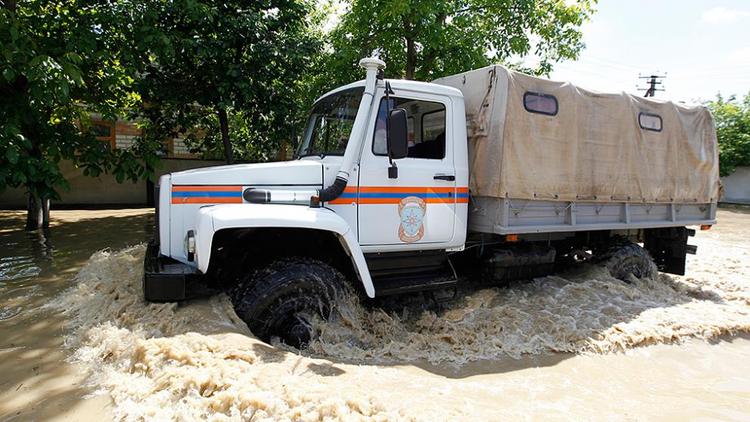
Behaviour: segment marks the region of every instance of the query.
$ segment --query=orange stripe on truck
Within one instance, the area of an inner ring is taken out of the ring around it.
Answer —
[[[433,193],[448,193],[453,192],[457,189],[453,187],[388,187],[366,186],[359,187],[359,193]]]
[[[242,185],[181,185],[177,186],[172,186],[172,192],[195,191],[227,191],[231,192],[238,191],[242,191]]]
[[[340,205],[355,203],[362,204],[397,204],[404,198],[410,196],[416,196],[422,199],[425,203],[429,204],[444,203],[442,204],[459,203],[468,203],[468,196],[469,191],[468,187],[407,187],[375,186],[347,187],[340,197],[328,202],[329,204]]]
[[[204,204],[227,203],[243,203],[241,195],[240,197],[174,197],[170,200],[172,204]]]
[[[171,204],[205,204],[228,203],[242,203],[242,185],[178,185],[172,187],[171,200]]]
[[[433,187],[351,186],[346,188],[340,197],[327,203],[334,205],[341,205],[354,203],[363,204],[398,204],[404,197],[416,196],[422,199],[426,204],[434,204],[469,203],[469,187]],[[241,185],[181,185],[172,187],[171,204],[204,204],[243,203]]]

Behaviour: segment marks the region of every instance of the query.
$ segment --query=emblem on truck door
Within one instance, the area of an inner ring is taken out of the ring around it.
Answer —
[[[400,218],[399,237],[401,241],[408,243],[416,242],[424,237],[424,227],[423,222],[427,207],[425,201],[421,198],[414,196],[408,196],[400,200],[398,210]]]

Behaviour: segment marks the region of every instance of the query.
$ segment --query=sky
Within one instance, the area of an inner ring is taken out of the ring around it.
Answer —
[[[750,92],[750,0],[600,0],[596,7],[597,11],[583,29],[586,46],[578,60],[557,63],[549,78],[556,80],[570,81],[582,87],[605,92],[625,92],[642,95],[637,86],[646,87],[646,80],[639,80],[638,75],[666,74],[663,84],[664,92],[657,92],[655,97],[674,101],[695,102],[714,99],[719,92],[724,96],[736,95],[741,96]]]
[[[750,92],[750,0],[599,0],[591,20],[583,26],[585,48],[577,60],[557,63],[549,78],[556,80],[569,81],[586,88],[604,92],[625,92],[644,95],[638,88],[646,87],[646,80],[638,77],[655,74],[667,76],[655,97],[680,102],[701,102],[715,99],[719,92],[725,97],[732,95],[742,96]],[[333,0],[334,12],[325,27],[330,30],[346,10],[343,1]],[[535,60],[532,56],[522,59],[525,65],[534,66]],[[318,0],[320,4],[331,0]]]

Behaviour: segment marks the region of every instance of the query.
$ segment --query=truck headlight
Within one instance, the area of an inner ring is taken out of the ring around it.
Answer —
[[[195,256],[196,246],[195,235],[193,230],[188,230],[185,242],[185,247],[187,254],[187,258],[190,262],[194,261]]]

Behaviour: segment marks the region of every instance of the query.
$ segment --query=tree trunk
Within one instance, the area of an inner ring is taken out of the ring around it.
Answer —
[[[31,231],[49,228],[49,189],[44,183],[28,181],[26,187],[28,192],[27,215],[26,230]],[[44,161],[44,155],[40,147],[40,129],[34,124],[22,125],[22,132],[31,143],[31,147],[28,152],[29,156],[34,160],[40,162]],[[51,117],[51,112],[44,112],[48,119]]]
[[[17,9],[17,0],[5,0],[3,3],[3,7],[11,11],[11,12],[15,12]]]
[[[411,38],[407,38],[406,41],[407,46],[406,57],[406,61],[405,78],[412,81],[415,77],[415,69],[416,65],[417,57],[414,40]]]
[[[50,200],[48,199],[43,199],[42,202],[42,211],[43,219],[42,228],[46,230],[49,229],[50,221]]]
[[[48,198],[42,198],[35,194],[29,193],[28,197],[26,230],[31,231],[41,229],[45,229],[49,227],[49,207],[50,203]]]
[[[233,164],[233,155],[229,137],[228,118],[226,110],[227,109],[221,108],[218,111],[218,116],[220,124],[221,136],[222,142],[224,147],[225,157],[227,164]]]

